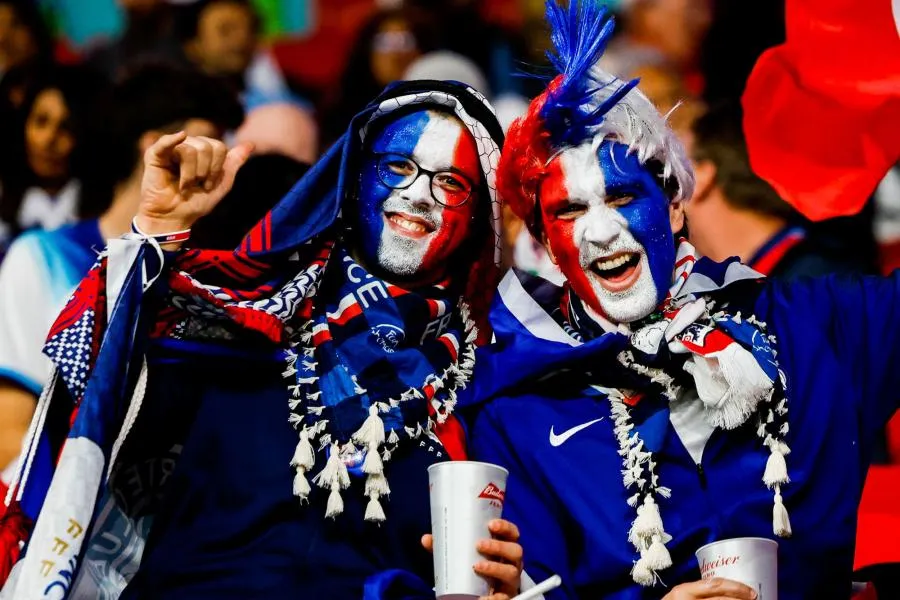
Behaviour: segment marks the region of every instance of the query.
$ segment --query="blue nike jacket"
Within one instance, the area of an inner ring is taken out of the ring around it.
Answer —
[[[900,278],[827,278],[745,284],[738,299],[777,336],[777,357],[787,379],[790,456],[786,457],[791,481],[782,490],[794,532],[790,539],[775,538],[772,523],[773,494],[761,482],[768,454],[749,425],[730,431],[714,430],[697,464],[670,423],[668,403],[642,400],[632,414],[635,427],[657,461],[660,485],[672,488],[671,499],[658,499],[674,565],[659,572],[662,583],[642,589],[629,574],[638,556],[626,536],[636,513],[627,504],[613,422],[605,396],[584,384],[584,370],[613,359],[625,344],[625,337],[612,332],[578,347],[548,312],[559,306],[560,289],[515,271],[505,278],[491,313],[498,343],[480,354],[470,401],[483,403],[472,420],[470,447],[475,458],[505,466],[510,471],[504,515],[521,528],[526,568],[535,582],[559,573],[564,585],[546,597],[551,600],[570,598],[630,600],[661,598],[675,585],[701,578],[694,552],[708,542],[735,537],[766,537],[779,542],[779,591],[781,600],[849,598],[857,511],[875,436],[897,408],[900,395]]]

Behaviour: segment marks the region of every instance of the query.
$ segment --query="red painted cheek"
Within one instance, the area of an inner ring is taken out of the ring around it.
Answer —
[[[476,195],[480,186],[481,168],[476,146],[468,130],[463,130],[458,138],[453,157],[452,164],[467,175],[474,185],[473,194],[463,206],[454,208],[444,207],[442,211],[443,223],[430,244],[423,258],[420,270],[424,272],[445,267],[444,262],[468,237],[472,228],[472,219],[478,202],[489,202],[491,198],[480,198]]]
[[[547,227],[547,233],[548,241],[556,259],[559,267],[565,276],[575,294],[584,302],[600,315],[605,315],[587,274],[581,266],[580,251],[574,240],[574,221],[556,221]]]
[[[568,193],[565,174],[559,160],[554,160],[549,166],[547,176],[539,189],[542,200],[542,219],[548,242],[560,269],[566,277],[574,293],[597,313],[606,316],[590,282],[589,277],[582,268],[580,258],[580,250],[575,240],[575,220],[556,219],[554,215],[567,204]]]

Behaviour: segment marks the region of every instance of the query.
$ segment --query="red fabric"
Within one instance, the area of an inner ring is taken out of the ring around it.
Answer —
[[[465,431],[458,419],[455,415],[450,415],[443,424],[436,424],[434,430],[435,434],[441,442],[451,460],[467,460],[467,455],[465,437]]]
[[[900,494],[900,466],[872,466],[869,471],[859,510],[855,561],[854,570],[877,564],[892,562],[900,562],[900,546],[896,541],[900,536],[900,504],[896,501]]]
[[[900,466],[900,412],[897,412],[889,423],[886,430],[887,442],[887,448],[890,464]]]
[[[17,503],[14,503],[7,508],[5,513],[0,520],[0,588],[6,582],[14,564],[18,561],[21,550],[20,545],[27,537],[31,526],[31,520],[22,513]]]
[[[900,158],[900,38],[889,0],[786,0],[787,42],[762,54],[751,74],[743,98],[745,132],[753,171],[771,184],[788,202],[813,221],[857,213],[888,169]]]

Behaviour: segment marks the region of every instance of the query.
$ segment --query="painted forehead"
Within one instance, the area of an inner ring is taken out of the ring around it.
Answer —
[[[436,111],[424,110],[405,115],[387,124],[378,134],[372,143],[372,151],[379,153],[395,153],[413,158],[423,168],[436,171],[454,168],[460,170],[474,180],[478,179],[480,167],[478,163],[474,140],[460,120],[448,114]]]
[[[662,194],[662,191],[651,169],[646,165],[641,163],[635,152],[629,152],[627,145],[611,140],[605,140],[595,149],[590,142],[577,147],[566,149],[552,160],[549,168],[551,176],[547,181],[549,185],[542,187],[542,192],[555,195],[562,194],[570,199],[588,202],[592,200],[601,201],[610,193],[638,195]]]

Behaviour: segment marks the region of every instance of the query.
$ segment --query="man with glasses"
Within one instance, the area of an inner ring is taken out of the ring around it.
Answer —
[[[164,137],[146,154],[141,207],[134,223],[137,259],[130,273],[145,274],[122,283],[118,304],[104,277],[121,271],[114,250],[84,282],[51,333],[46,350],[59,366],[67,356],[89,356],[83,369],[60,368],[56,392],[68,391],[80,406],[47,497],[10,597],[25,597],[78,570],[78,556],[88,556],[75,586],[95,577],[95,588],[121,598],[360,598],[432,596],[432,558],[419,539],[430,530],[427,467],[437,461],[464,458],[463,431],[453,414],[457,393],[471,381],[476,345],[491,338],[486,316],[490,295],[499,277],[499,205],[493,180],[503,133],[484,97],[462,84],[419,80],[391,86],[352,122],[346,135],[247,236],[234,253],[184,249],[192,225],[220,201],[249,152],[244,146],[228,150],[213,140],[178,134]],[[486,559],[472,568],[494,582],[493,600],[504,600],[518,591],[522,557],[515,526],[499,519],[490,526],[495,539],[478,544]],[[102,520],[110,509],[94,511],[98,488],[83,482],[94,479],[115,509],[135,521],[135,531],[150,531],[136,571],[111,577]],[[75,520],[93,537],[67,538],[47,575],[46,548]],[[102,313],[98,298],[116,305],[108,325],[70,336],[88,316]],[[85,476],[85,436],[111,456],[109,470],[102,461]],[[82,419],[115,424],[103,437],[81,433]],[[122,327],[138,312],[150,335],[145,344],[139,327]]]

